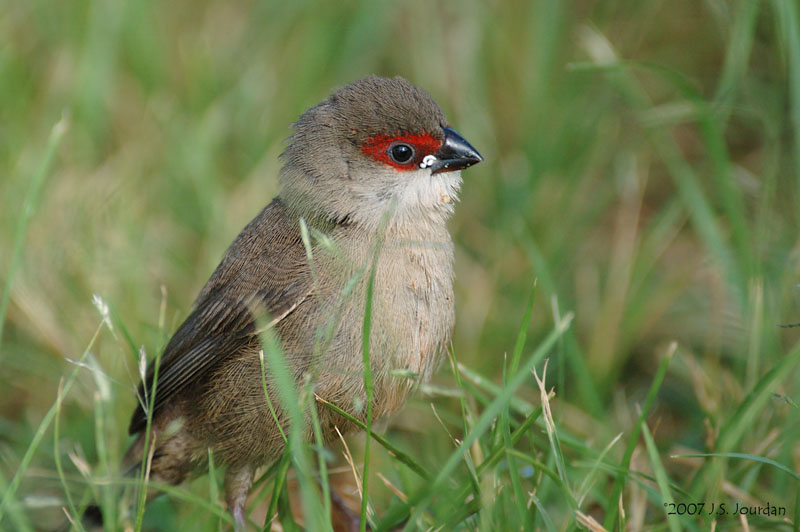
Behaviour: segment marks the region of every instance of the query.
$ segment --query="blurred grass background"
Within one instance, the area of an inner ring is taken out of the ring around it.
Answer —
[[[485,162],[465,172],[462,199],[450,227],[457,245],[455,356],[463,366],[498,383],[516,340],[534,278],[539,280],[525,353],[532,352],[559,316],[574,311],[573,325],[549,354],[548,386],[554,387],[553,414],[560,428],[588,447],[565,455],[571,487],[582,483],[586,466],[618,433],[630,438],[641,405],[670,341],[679,345],[646,423],[674,488],[676,501],[782,505],[793,525],[776,518],[751,518],[751,529],[795,528],[797,477],[753,459],[765,456],[796,472],[800,461],[796,330],[777,327],[800,319],[798,224],[800,216],[800,9],[794,0],[682,0],[386,2],[267,2],[104,0],[0,2],[0,267],[4,290],[0,365],[0,489],[5,492],[64,377],[87,347],[100,319],[91,297],[98,293],[110,306],[116,331],[102,330],[90,356],[109,378],[107,392],[93,371],[82,370],[62,406],[58,443],[49,432],[35,451],[0,527],[8,530],[57,524],[64,495],[53,461],[59,453],[71,478],[81,478],[67,454],[80,455],[96,474],[104,473],[96,445],[103,440],[113,465],[125,450],[140,347],[153,357],[188,312],[193,299],[238,231],[276,194],[280,154],[292,120],[335,88],[368,74],[400,75],[427,89],[443,107],[450,121],[485,157]],[[446,364],[432,386],[393,420],[387,436],[434,472],[452,450],[463,429],[460,401],[443,396],[454,391],[480,409],[478,385],[458,385]],[[481,478],[483,511],[457,527],[489,530],[550,528],[543,515],[550,514],[558,531],[577,527],[571,506],[537,474],[517,477],[542,505],[537,517],[519,522],[508,506],[515,475],[497,467],[490,479]],[[657,530],[668,525],[655,482],[629,480],[622,494],[629,530]],[[152,504],[150,527],[216,530],[217,522],[191,504],[162,500]],[[591,468],[596,477],[578,507],[601,522],[618,503],[610,499],[615,470]],[[676,453],[740,452],[752,459],[726,461],[669,458]],[[658,468],[640,440],[630,468],[651,475]],[[391,505],[392,492],[374,480],[369,491],[379,516]],[[406,486],[390,459],[377,457],[372,468]],[[518,399],[540,404],[532,376],[517,392]],[[681,516],[680,527],[706,530],[711,519]],[[616,443],[601,463],[620,464],[625,444]],[[713,525],[722,530],[741,526],[739,519],[727,515]],[[549,453],[531,438],[531,454],[545,460]],[[203,493],[209,481],[200,479],[185,489]],[[48,145],[52,129],[60,121],[63,135]],[[97,411],[106,424],[98,438]],[[363,436],[351,438],[356,453]]]

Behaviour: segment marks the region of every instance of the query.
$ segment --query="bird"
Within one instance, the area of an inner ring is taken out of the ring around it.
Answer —
[[[268,329],[278,341],[283,362],[296,384],[305,383],[321,398],[363,422],[367,415],[363,348],[365,312],[371,307],[368,347],[372,387],[371,419],[385,418],[400,408],[413,390],[430,378],[450,341],[455,319],[453,283],[454,247],[446,223],[453,213],[462,183],[461,171],[483,160],[479,152],[454,129],[430,94],[403,78],[368,76],[332,92],[328,98],[300,115],[284,148],[279,193],[236,237],[155,364],[151,362],[138,389],[139,401],[130,421],[129,433],[136,436],[124,459],[130,464],[141,464],[147,443],[151,446],[150,479],[178,485],[195,472],[207,469],[210,448],[216,465],[225,465],[225,499],[237,530],[245,529],[245,504],[257,468],[274,462],[283,452],[291,420],[276,389],[275,375],[263,366],[262,334]],[[326,444],[358,428],[352,421],[317,402],[317,415]],[[310,421],[303,420],[302,435],[309,442],[313,437]]]

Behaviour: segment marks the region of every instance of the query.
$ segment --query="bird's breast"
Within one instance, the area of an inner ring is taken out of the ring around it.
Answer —
[[[446,230],[438,234],[421,238],[388,236],[379,245],[376,263],[374,246],[354,238],[338,238],[335,252],[317,254],[321,293],[318,299],[323,330],[315,335],[315,345],[325,345],[321,358],[320,393],[322,397],[339,397],[341,407],[347,407],[354,397],[363,396],[363,339],[369,279],[374,270],[374,277],[369,318],[369,359],[374,378],[375,413],[378,418],[397,409],[416,385],[427,380],[434,371],[449,340],[454,321],[453,274],[453,245]],[[339,272],[331,277],[323,277],[331,272]]]
[[[415,373],[420,380],[426,380],[436,366],[439,354],[449,339],[454,320],[452,273],[452,244],[449,239],[434,241],[402,241],[389,244],[379,259],[375,282],[374,316],[387,341],[396,344],[383,346],[395,368]]]

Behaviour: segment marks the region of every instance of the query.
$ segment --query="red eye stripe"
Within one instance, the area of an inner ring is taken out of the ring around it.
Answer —
[[[367,140],[361,148],[362,152],[377,161],[394,167],[401,170],[406,170],[418,166],[424,156],[433,154],[437,152],[443,143],[429,133],[422,134],[405,134],[392,136],[381,134],[372,137]],[[389,148],[396,143],[403,143],[408,144],[414,148],[415,154],[413,158],[406,163],[402,164],[398,163],[391,159],[388,153]]]

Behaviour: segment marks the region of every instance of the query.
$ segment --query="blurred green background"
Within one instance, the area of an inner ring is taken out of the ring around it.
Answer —
[[[576,319],[552,356],[547,383],[555,388],[554,416],[565,430],[599,450],[621,431],[627,437],[668,343],[678,341],[678,350],[648,421],[668,472],[680,486],[694,481],[700,461],[668,459],[675,453],[713,451],[721,429],[737,428],[725,451],[768,457],[796,471],[800,460],[797,373],[791,367],[766,384],[771,397],[744,417],[740,405],[771,369],[787,359],[800,333],[777,325],[800,321],[800,239],[800,10],[795,0],[417,1],[268,2],[111,0],[0,0],[0,270],[4,290],[0,360],[0,489],[6,489],[65,376],[89,344],[101,318],[91,299],[97,293],[110,307],[116,329],[102,330],[90,353],[110,384],[108,395],[91,371],[81,371],[62,408],[58,449],[49,431],[35,451],[14,497],[22,505],[15,526],[55,522],[61,494],[53,454],[61,452],[70,475],[79,475],[66,453],[84,454],[89,464],[97,463],[96,404],[104,402],[107,447],[114,461],[125,449],[140,346],[152,357],[187,314],[194,297],[236,234],[277,193],[281,153],[293,119],[332,90],[368,74],[400,75],[431,92],[453,124],[484,156],[485,162],[465,172],[462,198],[450,227],[456,244],[456,304],[455,355],[463,365],[498,382],[515,341],[535,277],[538,281],[527,351],[551,330],[555,316],[574,311]],[[431,401],[458,437],[458,404],[440,395],[455,385],[446,363],[432,386],[393,420],[391,433],[432,467],[453,445],[431,409]],[[747,497],[794,509],[796,482],[786,473],[750,461],[733,463],[715,481],[718,497]],[[581,510],[602,520],[611,486],[604,477]],[[639,524],[657,526],[666,518],[652,499]],[[517,395],[539,404],[533,378]],[[371,485],[377,502],[392,496],[379,481]],[[40,505],[56,517],[35,514]]]

